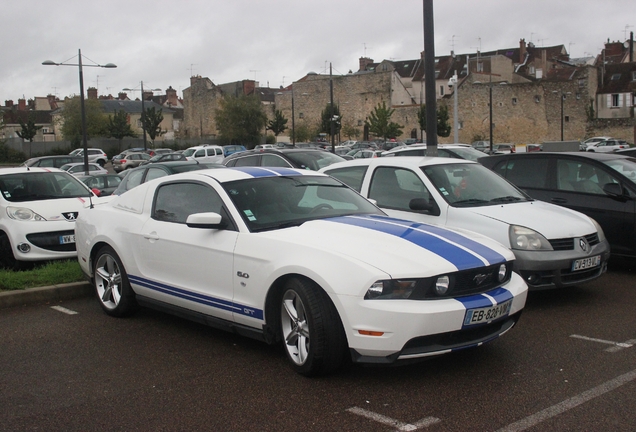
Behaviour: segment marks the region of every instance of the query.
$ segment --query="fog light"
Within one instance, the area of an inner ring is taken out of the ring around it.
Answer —
[[[31,248],[29,244],[25,243],[20,243],[17,247],[18,250],[23,253],[27,253],[29,252]]]
[[[541,276],[537,274],[532,274],[526,278],[528,283],[532,285],[535,285],[539,283],[541,279]]]

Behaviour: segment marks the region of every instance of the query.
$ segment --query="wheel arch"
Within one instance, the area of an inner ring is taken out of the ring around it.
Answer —
[[[284,293],[285,287],[288,281],[295,278],[304,280],[309,282],[319,290],[321,296],[333,306],[337,313],[340,324],[346,337],[346,331],[344,331],[344,325],[341,310],[326,290],[320,284],[310,277],[297,273],[288,273],[277,278],[270,287],[266,296],[264,314],[265,321],[264,330],[264,336],[267,343],[276,343],[282,340],[282,336],[278,318],[280,315],[281,308],[280,300]]]

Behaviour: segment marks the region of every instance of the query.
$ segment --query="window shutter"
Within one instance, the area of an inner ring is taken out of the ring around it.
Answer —
[[[610,94],[608,94],[606,95],[607,99],[606,105],[609,109],[609,107],[612,107],[612,95]]]

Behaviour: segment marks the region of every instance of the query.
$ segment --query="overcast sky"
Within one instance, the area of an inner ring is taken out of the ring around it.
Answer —
[[[0,7],[3,35],[0,75],[0,102],[53,94],[61,98],[79,93],[78,67],[42,66],[44,60],[77,64],[78,48],[82,51],[83,65],[114,63],[117,69],[84,67],[84,88],[97,87],[100,94],[116,94],[124,88],[139,89],[142,80],[145,89],[174,87],[181,98],[192,74],[207,77],[217,84],[254,78],[262,86],[286,86],[311,72],[328,73],[331,62],[334,75],[358,70],[359,58],[406,60],[418,58],[423,48],[423,0],[417,0],[48,0],[2,0]],[[599,54],[606,41],[625,41],[636,24],[635,0],[479,0],[438,0],[434,1],[435,55],[448,55],[452,49],[459,54],[517,47],[521,38],[538,46],[564,45],[573,58]],[[138,90],[128,96],[139,97]]]

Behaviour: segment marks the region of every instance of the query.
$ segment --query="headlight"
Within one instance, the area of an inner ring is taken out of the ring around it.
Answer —
[[[46,221],[46,219],[29,209],[24,207],[7,207],[7,213],[9,218],[17,220],[26,221]]]
[[[501,264],[499,268],[497,276],[500,283],[504,281],[507,277],[507,269],[506,264]]]
[[[368,290],[364,298],[368,300],[371,299],[408,299],[416,285],[416,280],[382,280],[380,281],[376,281]]]
[[[449,288],[450,284],[450,280],[449,276],[445,275],[437,278],[435,285],[435,290],[438,295],[442,296],[446,294]]]
[[[595,226],[597,230],[599,242],[601,242],[605,241],[605,237],[604,232],[600,225],[592,218],[590,218],[590,219]]]
[[[510,225],[509,234],[511,249],[524,250],[553,250],[553,248],[544,236],[533,230],[522,226]]]

